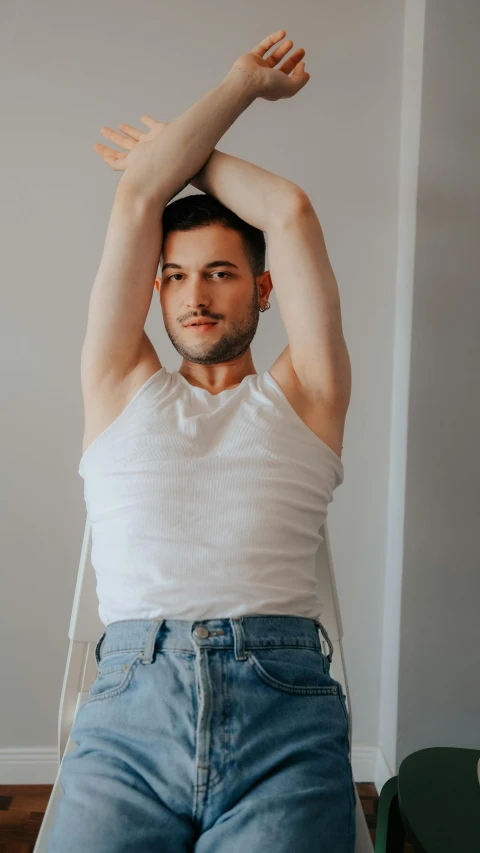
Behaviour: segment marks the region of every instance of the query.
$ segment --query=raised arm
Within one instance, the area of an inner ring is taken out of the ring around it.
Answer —
[[[293,200],[298,199],[303,192],[297,185],[286,179],[249,162],[215,149],[202,169],[189,182],[200,190],[213,196],[242,219],[258,229],[268,232],[270,221],[291,206]]]
[[[289,361],[306,396],[337,418],[345,418],[351,396],[351,366],[342,326],[340,296],[335,275],[329,259],[321,225],[307,194],[298,186],[250,163],[215,150],[199,174],[192,179],[191,184],[212,195],[246,221],[267,233],[270,274],[289,343],[280,358]]]
[[[130,153],[124,154],[97,143],[94,148],[113,169],[125,171],[117,189],[100,266],[91,292],[87,329],[82,352],[82,386],[85,396],[91,398],[116,387],[132,370],[145,350],[153,350],[144,330],[161,253],[162,239],[161,217],[165,206],[199,171],[210,156],[216,143],[238,116],[258,97],[270,100],[291,97],[309,81],[300,61],[306,51],[298,49],[276,69],[277,65],[291,49],[293,43],[287,39],[264,60],[264,54],[285,36],[285,31],[278,31],[265,39],[252,51],[239,57],[221,83],[159,132],[154,128],[137,141],[104,128],[104,134],[115,142],[125,141]]]
[[[124,185],[132,195],[155,207],[161,213],[165,205],[189,183],[191,177],[203,166],[218,141],[239,116],[257,97],[252,76],[234,67],[223,80],[167,126],[162,133],[152,133],[131,151],[126,158],[128,167],[118,186]]]
[[[221,83],[172,122],[164,134],[152,133],[127,154],[124,166],[129,166],[118,185],[106,235],[104,250],[90,297],[87,327],[81,358],[81,378],[85,409],[90,411],[98,397],[116,391],[151,345],[144,331],[160,257],[163,237],[161,223],[163,208],[201,167],[210,155],[216,142],[239,115],[257,97],[258,80],[249,64],[241,60]],[[95,149],[100,151],[105,147],[96,145]]]
[[[275,68],[292,48],[293,43],[290,39],[280,44],[266,59],[264,55],[284,37],[286,31],[280,30],[263,39],[253,50],[240,56],[220,84],[172,122],[165,126],[162,133],[151,132],[138,144],[132,143],[132,148],[120,166],[125,172],[121,181],[137,195],[150,201],[158,201],[163,205],[188,184],[206,162],[218,141],[241,113],[257,98],[276,100],[291,97],[308,83],[309,75],[303,71],[301,60],[305,53],[302,48],[296,49],[288,59],[284,60],[279,68]]]

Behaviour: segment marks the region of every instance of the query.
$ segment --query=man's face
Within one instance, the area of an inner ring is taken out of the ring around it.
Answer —
[[[216,364],[226,362],[245,354],[255,334],[259,318],[259,302],[258,291],[245,255],[241,236],[237,231],[215,224],[184,232],[174,231],[169,233],[162,246],[163,264],[159,292],[165,328],[173,345],[183,359],[199,364]],[[215,324],[192,327],[186,326],[193,320],[213,320]]]

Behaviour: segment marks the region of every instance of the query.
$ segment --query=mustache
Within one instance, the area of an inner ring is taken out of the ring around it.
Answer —
[[[182,321],[183,325],[191,322],[195,320],[202,320],[200,319],[210,320],[213,322],[215,322],[219,319],[209,314],[198,314],[196,315],[189,315]]]

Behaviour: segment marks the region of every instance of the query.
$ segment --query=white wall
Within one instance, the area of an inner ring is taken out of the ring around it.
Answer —
[[[480,32],[480,5],[474,0],[453,4],[445,0],[426,0],[424,60],[411,357],[401,629],[398,716],[398,762],[417,749],[434,746],[480,747],[480,626],[479,622],[480,574],[478,535],[480,511],[480,468],[478,446],[480,431],[479,375],[480,357],[479,316],[480,312],[479,240],[480,236],[480,57],[477,38]]]
[[[23,761],[25,782],[32,781],[30,758],[55,749],[58,704],[68,645],[67,634],[85,519],[83,483],[77,472],[83,432],[80,361],[90,291],[98,268],[118,174],[111,172],[92,149],[102,125],[139,124],[143,112],[170,121],[220,81],[238,55],[252,48],[273,29],[283,27],[298,46],[305,47],[310,83],[295,99],[273,103],[257,100],[219,142],[218,147],[287,177],[307,191],[321,220],[339,285],[345,333],[352,362],[353,388],[344,441],[345,482],[336,493],[329,521],[345,635],[344,648],[354,714],[354,747],[378,745],[384,581],[387,546],[391,412],[396,294],[404,4],[398,0],[310,0],[236,4],[216,0],[167,3],[71,3],[6,1],[2,6],[1,51],[3,182],[1,197],[3,292],[1,347],[3,413],[2,454],[5,511],[2,515],[2,589],[0,639],[2,645],[0,759],[1,781],[12,781],[1,761]],[[269,368],[287,342],[273,290],[272,310],[262,316],[252,349],[257,372]],[[164,330],[159,307],[154,298],[146,328],[168,370],[177,369],[180,361]]]
[[[424,0],[406,0],[404,24],[402,97],[401,105],[397,248],[394,314],[393,361],[391,391],[392,401],[389,457],[389,472],[383,612],[383,621],[378,746],[374,778],[379,792],[386,780],[397,771],[398,677],[401,624],[401,597],[403,562],[406,464],[408,441],[408,406],[416,224],[417,189],[421,109],[425,5]]]

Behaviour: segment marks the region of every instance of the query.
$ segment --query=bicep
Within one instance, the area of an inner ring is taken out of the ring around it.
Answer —
[[[287,334],[291,363],[302,386],[313,398],[323,399],[326,404],[335,409],[347,406],[350,394],[350,363],[342,327],[340,297],[334,273],[327,252],[321,226],[308,198],[299,195],[291,204],[290,210],[272,218],[267,232],[270,268],[273,287]]]
[[[161,214],[159,207],[145,204],[127,193],[117,193],[109,221],[102,257],[90,296],[87,326],[81,357],[81,374],[84,390],[102,383],[108,377],[117,380],[125,377],[137,362],[146,348],[151,345],[143,330],[150,306],[161,250],[162,239]]]

